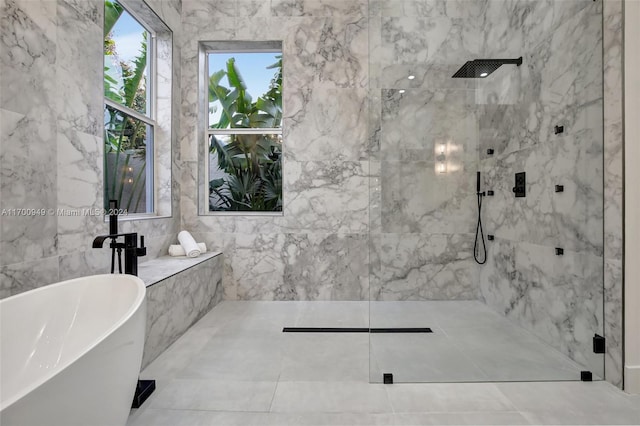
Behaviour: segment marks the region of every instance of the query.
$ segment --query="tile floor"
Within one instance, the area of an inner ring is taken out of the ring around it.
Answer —
[[[417,425],[444,424],[640,424],[640,396],[627,395],[605,382],[584,382],[418,383],[386,385],[368,382],[370,375],[375,382],[383,371],[392,371],[396,379],[416,380],[416,374],[432,381],[479,380],[504,380],[524,361],[531,366],[530,374],[542,377],[574,374],[578,366],[548,347],[543,347],[529,334],[499,323],[501,319],[474,302],[443,305],[451,302],[404,302],[400,305],[383,302],[371,305],[371,327],[427,326],[434,329],[433,335],[406,335],[400,345],[401,335],[373,335],[370,343],[368,334],[319,334],[281,333],[283,326],[367,327],[369,323],[369,304],[360,302],[222,302],[142,372],[141,378],[156,378],[158,388],[141,409],[131,411],[129,426],[156,425],[186,426],[209,425]],[[483,346],[483,328],[500,326],[502,339]],[[521,345],[538,345],[525,351]],[[500,354],[515,350],[512,356]],[[442,368],[429,368],[436,363]]]

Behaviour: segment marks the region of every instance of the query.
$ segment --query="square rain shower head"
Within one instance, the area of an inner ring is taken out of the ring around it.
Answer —
[[[515,59],[476,59],[465,63],[451,78],[483,78],[488,76],[502,65],[507,64],[514,64],[518,66],[522,65],[522,57]]]

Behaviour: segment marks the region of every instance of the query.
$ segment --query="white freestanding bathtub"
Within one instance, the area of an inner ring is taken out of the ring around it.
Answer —
[[[96,275],[53,284],[0,300],[0,425],[5,426],[29,426],[34,425],[61,426],[126,425],[142,360],[146,315],[145,285],[139,278],[129,275]]]

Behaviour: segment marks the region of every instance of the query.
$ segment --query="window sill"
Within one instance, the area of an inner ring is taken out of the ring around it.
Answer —
[[[280,217],[284,216],[284,212],[257,212],[247,211],[229,212],[222,211],[218,212],[209,212],[197,215],[207,217],[230,216],[240,216],[247,217],[245,216],[255,217],[253,216],[260,217]]]
[[[118,215],[118,222],[131,221],[145,220],[164,219],[168,219],[172,218],[172,215],[163,215],[163,216],[151,214],[134,214],[130,215]],[[109,221],[109,216],[107,215],[103,218],[105,223]]]

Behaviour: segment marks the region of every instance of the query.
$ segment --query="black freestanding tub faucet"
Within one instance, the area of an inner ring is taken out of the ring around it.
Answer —
[[[122,252],[124,249],[124,274],[138,275],[138,257],[146,256],[146,248],[144,244],[144,236],[140,236],[140,246],[138,246],[138,233],[118,233],[118,222],[117,215],[118,209],[117,204],[117,200],[110,200],[109,205],[110,213],[109,217],[110,227],[108,235],[97,236],[93,241],[92,248],[102,248],[105,240],[110,239],[111,241],[109,246],[112,250],[111,265],[111,273],[115,273],[115,259],[117,251],[119,273],[122,273]],[[124,237],[124,242],[118,242],[119,237]]]

